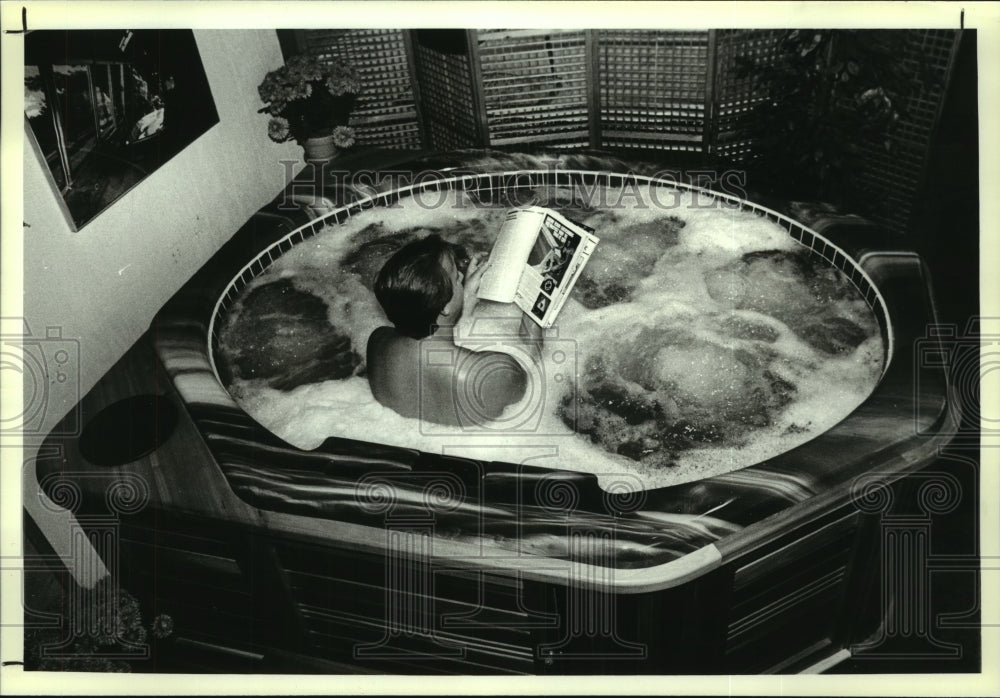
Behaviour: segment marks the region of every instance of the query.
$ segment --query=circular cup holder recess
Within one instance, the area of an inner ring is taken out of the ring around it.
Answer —
[[[79,442],[80,452],[86,460],[95,465],[108,466],[119,466],[139,459],[158,449],[171,435],[177,423],[177,409],[171,400],[161,395],[144,394],[123,399],[104,408],[90,419],[83,428]]]

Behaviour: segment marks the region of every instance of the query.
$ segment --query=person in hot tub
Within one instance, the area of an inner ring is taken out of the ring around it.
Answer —
[[[480,424],[500,416],[504,409],[524,397],[529,378],[524,368],[510,354],[493,351],[474,352],[455,344],[455,328],[463,314],[471,315],[478,301],[477,292],[485,266],[473,258],[464,273],[456,261],[456,247],[434,234],[401,247],[382,267],[374,283],[374,292],[393,327],[380,327],[370,335],[367,346],[367,373],[372,392],[378,402],[405,417],[416,417],[439,424],[460,425]],[[521,314],[517,334],[503,340],[500,345],[515,346],[535,361],[540,361],[540,328]]]

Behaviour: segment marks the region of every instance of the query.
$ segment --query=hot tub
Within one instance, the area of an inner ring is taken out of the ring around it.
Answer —
[[[147,484],[148,504],[119,513],[132,524],[119,555],[157,565],[160,554],[183,560],[189,580],[227,579],[200,591],[240,622],[207,623],[205,606],[176,610],[191,602],[187,586],[154,602],[190,620],[193,638],[262,658],[279,654],[377,671],[706,673],[798,670],[832,656],[876,631],[879,609],[853,617],[842,610],[878,597],[868,567],[876,563],[878,522],[893,482],[928,465],[953,432],[957,417],[943,368],[919,357],[938,344],[928,280],[919,256],[881,243],[876,229],[855,218],[819,218],[807,226],[780,212],[716,191],[698,190],[700,196],[768,218],[822,263],[839,269],[870,306],[884,346],[881,376],[871,395],[835,426],[798,447],[731,472],[665,487],[602,483],[584,468],[550,468],[505,460],[503,450],[476,459],[332,436],[313,450],[296,449],[264,428],[239,407],[221,382],[216,359],[219,323],[242,289],[283,254],[326,228],[413,192],[457,188],[494,195],[530,185],[655,184],[657,180],[614,162],[564,155],[541,164],[529,158],[484,161],[422,181],[357,197],[343,206],[313,196],[308,220],[296,225],[266,212],[237,234],[158,314],[149,333],[164,374],[149,379],[181,412],[180,425],[164,446],[107,477],[119,482],[131,468]],[[41,461],[38,478],[56,500],[68,474]]]

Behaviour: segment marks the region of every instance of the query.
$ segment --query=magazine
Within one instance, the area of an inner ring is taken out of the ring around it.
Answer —
[[[592,229],[570,220],[555,211],[541,207],[533,207],[511,210],[507,215],[486,265],[478,292],[478,298],[505,303],[514,303],[543,328],[552,327],[572,288],[599,241]]]

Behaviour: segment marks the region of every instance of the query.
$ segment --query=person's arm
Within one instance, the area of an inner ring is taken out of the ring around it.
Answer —
[[[529,355],[536,361],[540,360],[541,350],[542,328],[522,312],[515,336],[509,337],[506,341],[510,343],[516,343],[521,350]],[[477,293],[485,266],[481,264],[479,258],[473,258],[470,262],[464,283],[463,318],[472,318],[475,307],[479,301]],[[510,327],[513,331],[513,316]]]
[[[543,333],[542,327],[532,320],[527,314],[522,312],[519,334],[523,341],[523,345],[536,361],[540,361],[542,353],[541,349]]]
[[[478,292],[486,265],[482,264],[481,256],[477,255],[471,258],[464,274],[463,289],[464,296],[463,301],[463,309],[462,314],[470,318],[479,300],[478,296]]]

